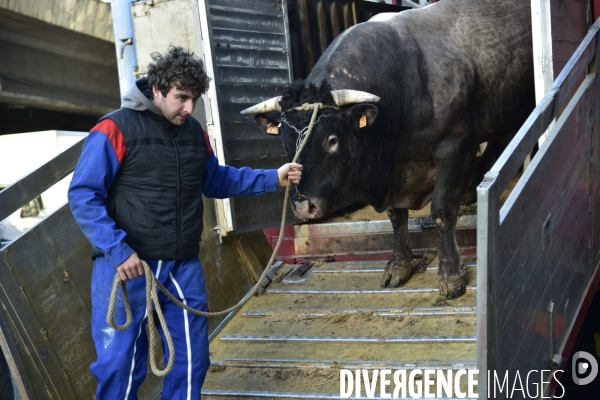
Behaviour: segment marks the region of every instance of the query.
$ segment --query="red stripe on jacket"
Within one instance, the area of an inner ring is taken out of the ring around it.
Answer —
[[[126,151],[124,143],[124,139],[122,133],[118,127],[113,120],[109,119],[104,119],[94,127],[93,126],[92,131],[100,131],[104,133],[107,137],[111,143],[115,151],[119,164],[122,164],[123,158],[125,157]]]
[[[210,140],[208,134],[204,129],[203,132],[206,143],[208,150],[208,154],[209,156],[213,154],[213,152],[212,148],[210,144]]]

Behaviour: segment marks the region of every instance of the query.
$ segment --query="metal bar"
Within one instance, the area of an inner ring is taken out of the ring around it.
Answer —
[[[101,115],[106,114],[114,110],[114,107],[107,107],[101,104],[93,103],[86,99],[85,103],[81,102],[78,103],[55,99],[49,97],[19,93],[10,92],[3,90],[0,93],[0,101],[8,103],[12,103],[14,102],[32,107],[36,107],[54,110],[58,111],[88,115],[89,114]]]
[[[539,103],[553,83],[554,78],[551,25],[550,0],[531,0],[532,32],[534,67],[535,92],[536,104]],[[544,131],[538,142],[540,146],[546,138],[548,131]]]
[[[491,287],[490,278],[493,264],[491,256],[493,252],[493,244],[492,240],[494,228],[495,204],[497,197],[494,190],[497,186],[494,179],[485,177],[482,183],[477,187],[478,199],[477,252],[477,284],[476,303],[477,307],[476,328],[477,341],[476,352],[477,365],[480,371],[488,371],[493,364],[489,360],[490,355],[489,351],[492,347],[491,338],[492,326],[492,305],[490,301]],[[487,373],[478,376],[478,392],[479,398],[487,398]]]
[[[472,360],[461,360],[439,361],[432,360],[411,362],[400,362],[385,360],[345,360],[341,362],[338,360],[283,359],[247,358],[227,358],[223,361],[212,362],[213,365],[220,365],[230,367],[271,368],[298,368],[298,365],[309,368],[322,369],[379,369],[383,368],[398,369],[442,369],[446,370],[471,369],[476,369],[478,365]]]
[[[209,6],[207,0],[197,0],[197,8],[199,17],[196,29],[200,31],[201,40],[199,52],[204,55],[204,61],[207,73],[209,76],[213,77],[209,83],[209,89],[203,96],[206,114],[207,130],[214,151],[221,165],[226,165],[223,136],[222,138],[220,113],[218,99],[217,80],[212,42]],[[220,236],[225,236],[234,229],[232,211],[231,199],[215,199],[215,205]]]
[[[246,14],[252,15],[256,15],[260,16],[265,15],[277,16],[280,14],[275,12],[271,14],[267,13],[263,10],[258,11],[253,9],[247,9],[243,8],[226,6],[214,5],[210,5],[210,10],[217,10],[231,12]],[[274,10],[276,10],[275,7]]]
[[[310,274],[321,273],[381,273],[383,266],[384,262],[378,262],[380,263],[373,262],[368,263],[371,264],[378,264],[382,265],[378,268],[322,268],[313,268]],[[471,263],[465,263],[465,268],[473,268],[478,266],[476,262]],[[436,265],[427,266],[427,270],[438,270],[440,266]],[[327,264],[333,264],[332,262]],[[356,263],[352,264],[356,266]]]
[[[430,307],[408,308],[391,309],[373,308],[339,309],[295,309],[297,310],[283,309],[255,310],[245,311],[242,315],[246,317],[266,317],[273,316],[280,313],[292,313],[299,316],[324,317],[337,313],[353,314],[360,313],[373,313],[380,316],[429,316],[452,315],[467,315],[476,313],[476,307],[470,307]]]
[[[362,289],[336,290],[335,289],[329,290],[325,289],[321,290],[311,289],[275,288],[270,289],[265,293],[282,293],[305,294],[386,294],[409,293],[421,293],[436,292],[440,289],[434,286],[433,288],[402,288],[380,289],[368,289],[360,290]],[[477,285],[469,285],[465,288],[468,290],[477,290]]]
[[[275,336],[267,335],[263,336],[245,335],[225,335],[220,339],[223,341],[263,342],[317,342],[340,343],[433,343],[464,342],[476,342],[476,336],[417,336],[379,337],[363,336],[345,337],[339,336],[335,337],[325,336]]]
[[[29,382],[23,378],[27,376],[19,355],[18,350],[12,339],[8,334],[9,330],[4,320],[2,313],[0,309],[0,348],[1,352],[0,357],[4,356],[8,366],[14,392],[16,392],[18,399],[29,399],[28,393],[33,393]],[[0,306],[5,307],[0,299]]]
[[[209,342],[212,341],[225,326],[233,317],[239,310],[239,307],[238,309],[231,312],[227,315],[215,329],[209,336]]]
[[[50,161],[43,165],[20,180],[0,192],[0,221],[2,221],[25,204],[32,200],[73,171],[80,155],[85,139],[82,139]]]
[[[280,398],[303,399],[340,399],[340,393],[328,393],[308,392],[304,393],[300,392],[283,392],[261,391],[247,391],[208,389],[203,389],[202,392],[203,396],[228,397],[259,398]],[[457,398],[432,398],[434,400],[457,400]],[[360,397],[352,396],[351,399],[362,398],[368,398],[365,396],[361,395]],[[369,398],[380,398],[379,394],[372,397]]]
[[[292,64],[291,55],[291,49],[290,28],[288,14],[288,1],[282,1],[282,15],[284,24],[285,38],[286,48],[285,52],[287,57],[288,72],[288,76],[289,82],[293,82],[294,80]]]

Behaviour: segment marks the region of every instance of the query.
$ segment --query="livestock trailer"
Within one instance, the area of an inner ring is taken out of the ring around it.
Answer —
[[[297,224],[286,227],[281,259],[270,272],[262,295],[251,299],[243,309],[211,325],[211,356],[213,363],[205,385],[205,398],[340,398],[342,370],[352,371],[405,370],[409,373],[431,369],[477,371],[479,398],[488,398],[489,390],[497,390],[496,398],[515,398],[496,385],[495,377],[514,379],[537,370],[546,394],[557,388],[550,377],[558,370],[565,370],[573,342],[599,281],[600,241],[598,237],[598,129],[595,116],[599,114],[597,64],[599,23],[595,23],[580,42],[541,101],[479,187],[477,214],[462,215],[459,239],[468,272],[469,286],[466,294],[455,300],[439,300],[435,282],[436,233],[426,215],[412,215],[410,232],[419,271],[403,289],[380,289],[378,277],[391,248],[391,225],[382,218],[347,218],[322,224]],[[278,92],[295,77],[305,76],[320,54],[340,31],[392,6],[355,0],[273,1],[235,0],[194,1],[136,2],[132,4],[136,29],[148,29],[156,19],[189,28],[190,47],[198,49],[214,79],[199,111],[221,163],[267,168],[279,165],[285,156],[279,140],[266,137],[239,111]],[[90,332],[90,246],[65,205],[14,241],[0,243],[0,345],[17,399],[85,399],[93,397],[95,382],[87,367],[96,358]],[[255,232],[278,224],[282,192],[268,198],[206,201],[208,213],[200,256],[207,270],[209,298],[213,309],[224,308],[244,295],[258,271],[253,266],[266,258],[259,251],[249,252],[242,236],[256,238]],[[82,147],[81,141],[30,174],[0,192],[0,222],[72,172]],[[231,285],[235,282],[221,263],[229,251],[245,273],[240,283],[226,288],[209,274],[220,275]],[[161,380],[150,375],[137,395],[144,399],[155,399],[160,393]],[[545,131],[547,138],[521,174],[523,163]],[[191,5],[192,13],[180,13],[178,8]],[[265,233],[271,241],[277,229]],[[505,190],[516,181],[509,195]]]

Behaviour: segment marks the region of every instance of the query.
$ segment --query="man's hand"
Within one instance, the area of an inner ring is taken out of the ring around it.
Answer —
[[[117,267],[117,271],[121,278],[121,280],[125,282],[131,279],[133,279],[144,274],[144,270],[138,255],[134,252],[130,257]]]
[[[277,170],[278,176],[278,183],[280,187],[286,187],[289,181],[295,184],[299,184],[302,172],[302,165],[295,163],[287,163],[282,166]]]

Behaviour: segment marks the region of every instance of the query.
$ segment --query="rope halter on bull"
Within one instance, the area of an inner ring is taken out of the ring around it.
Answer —
[[[289,199],[289,193],[293,182],[289,181],[285,193],[280,228],[280,232],[277,243],[266,267],[256,283],[248,293],[242,298],[238,304],[227,309],[217,312],[206,312],[192,308],[183,303],[173,296],[157,279],[146,262],[141,260],[146,278],[146,308],[148,319],[149,341],[149,358],[152,372],[157,376],[166,376],[171,370],[174,363],[175,351],[170,333],[159,303],[156,286],[174,303],[191,313],[204,317],[228,314],[242,307],[256,292],[268,274],[281,246],[287,213],[287,206]],[[125,330],[132,324],[132,314],[125,281],[121,280],[119,273],[116,273],[111,292],[107,317],[107,323],[116,330]],[[169,357],[166,367],[161,370],[157,367],[156,356],[156,328],[153,316],[153,305],[165,336],[169,353]],[[292,162],[296,163],[312,132],[319,109],[331,106],[325,106],[321,103],[310,104],[306,103],[293,109],[300,111],[313,111],[306,135],[297,150]],[[363,101],[379,101],[378,97],[365,92],[349,91],[332,91],[337,107],[347,103],[343,102],[344,97],[348,97],[348,92],[355,92],[354,102]],[[114,320],[115,308],[119,284],[123,293],[123,302],[126,314],[126,323],[119,326]],[[242,111],[243,114],[257,113],[262,112],[264,103],[276,101],[277,109],[268,111],[281,111],[278,102],[281,98],[277,97]]]

